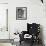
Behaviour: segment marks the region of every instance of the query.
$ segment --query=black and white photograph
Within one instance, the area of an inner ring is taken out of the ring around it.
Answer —
[[[0,0],[0,46],[46,46],[46,0]]]
[[[16,7],[16,20],[26,20],[27,18],[27,7]]]

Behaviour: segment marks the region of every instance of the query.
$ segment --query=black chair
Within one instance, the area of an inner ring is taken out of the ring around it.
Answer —
[[[27,30],[30,35],[32,35],[33,41],[37,41],[39,44],[39,38],[40,28],[40,24],[35,24],[37,23],[28,24],[27,22]]]
[[[40,24],[33,23],[31,24],[27,23],[27,31],[22,31],[22,34],[20,34],[20,45],[23,40],[24,42],[24,35],[27,34],[32,35],[32,38],[28,41],[31,41],[32,46],[34,42],[39,43],[39,38],[40,28]]]

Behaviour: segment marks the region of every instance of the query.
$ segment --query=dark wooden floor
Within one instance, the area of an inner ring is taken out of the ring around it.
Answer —
[[[31,46],[31,43],[22,42],[21,45],[18,46]],[[41,44],[35,44],[32,46],[44,46]]]

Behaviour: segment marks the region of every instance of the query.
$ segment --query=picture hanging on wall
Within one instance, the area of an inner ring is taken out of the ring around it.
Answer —
[[[27,20],[27,7],[16,7],[16,20]]]

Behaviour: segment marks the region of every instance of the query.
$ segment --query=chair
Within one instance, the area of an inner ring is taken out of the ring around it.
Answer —
[[[31,24],[27,23],[27,31],[22,31],[22,34],[18,35],[20,36],[20,45],[22,41],[25,41],[24,36],[26,34],[28,34],[32,36],[29,41],[31,41],[32,46],[34,42],[39,43],[39,38],[40,28],[40,24],[33,23]]]
[[[39,44],[39,38],[40,28],[40,24],[33,23],[31,24],[27,23],[27,30],[30,35],[32,35],[33,41],[37,41]]]

